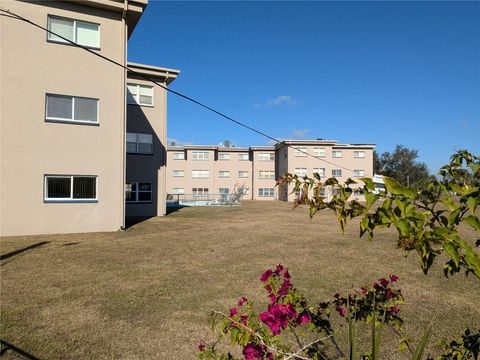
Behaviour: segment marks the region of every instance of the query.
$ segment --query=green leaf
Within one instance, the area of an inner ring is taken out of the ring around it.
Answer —
[[[450,198],[444,198],[440,200],[440,202],[447,206],[452,212],[457,210],[459,207],[459,205],[454,203],[454,201]]]
[[[404,238],[409,236],[411,231],[411,228],[409,223],[408,220],[404,219],[401,219],[394,223],[401,236],[404,237]]]
[[[371,178],[366,178],[366,177],[364,178],[360,178],[361,181],[365,183],[366,188],[369,190],[374,190],[375,188],[375,184]]]
[[[464,220],[465,223],[473,227],[476,231],[480,231],[480,221],[478,217],[473,215],[467,216]]]
[[[383,177],[387,191],[388,192],[394,195],[402,195],[412,200],[416,198],[417,192],[416,190],[410,187],[403,187],[399,182],[392,178],[387,177]]]
[[[433,322],[430,322],[430,323],[423,335],[419,343],[416,347],[412,357],[412,360],[420,360],[431,335],[432,331]]]
[[[480,198],[476,197],[472,197],[467,200],[467,205],[471,213],[474,214],[478,205],[480,204]]]
[[[460,254],[459,253],[456,245],[451,242],[444,242],[443,245],[443,247],[446,253],[455,261],[455,265],[458,266],[460,258]]]

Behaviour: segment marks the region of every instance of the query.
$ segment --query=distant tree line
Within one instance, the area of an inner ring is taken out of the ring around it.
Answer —
[[[380,155],[378,152],[374,151],[373,157],[374,159],[374,173],[379,174],[396,179],[400,183],[405,186],[420,187],[429,181],[436,179],[429,171],[427,166],[424,162],[420,162],[416,160],[418,157],[418,151],[398,144],[393,152],[385,152]]]

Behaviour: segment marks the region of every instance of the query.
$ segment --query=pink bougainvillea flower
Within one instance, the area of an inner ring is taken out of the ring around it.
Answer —
[[[198,343],[197,349],[199,352],[203,352],[205,348],[205,344],[204,343],[200,343],[199,345]]]
[[[296,319],[297,315],[295,308],[292,304],[282,305],[284,304],[270,304],[267,311],[259,314],[259,319],[266,324],[274,335],[280,334],[281,329],[285,329],[288,325],[289,321],[293,319]]]
[[[272,288],[269,284],[265,286],[265,288],[270,294],[272,292]]]
[[[390,299],[394,298],[395,296],[394,292],[389,288],[387,290],[387,298]]]
[[[277,269],[275,271],[275,275],[279,276],[278,275],[283,271],[283,266],[282,264],[278,264],[277,267]]]
[[[238,310],[235,308],[231,308],[230,311],[230,316],[234,316],[234,315],[238,314]]]
[[[389,276],[391,282],[396,282],[398,280],[398,276],[392,274],[392,275]]]
[[[394,315],[398,314],[399,310],[400,310],[398,306],[396,305],[390,308],[391,315],[392,314]]]
[[[275,295],[274,294],[270,294],[269,297],[271,301],[272,302],[276,302],[277,299]]]
[[[361,289],[360,287],[360,292],[362,295],[366,295],[364,294],[368,293],[368,289],[366,287],[362,287]]]
[[[238,302],[238,306],[243,306],[247,301],[248,303],[248,301],[247,297],[244,296],[240,298]]]
[[[384,278],[380,279],[379,281],[382,287],[384,287],[384,288],[388,286],[389,282],[389,281]]]
[[[240,321],[243,325],[247,325],[248,315],[241,315],[240,320]]]
[[[287,269],[286,271],[285,269],[284,274],[284,278],[286,279],[290,279],[291,277]]]
[[[261,359],[263,358],[264,351],[261,345],[255,345],[251,343],[244,347],[244,348],[242,352],[243,355],[246,360],[250,360]]]
[[[373,288],[377,290],[380,289],[380,284],[379,284],[376,282],[375,281],[372,285]]]
[[[260,281],[264,282],[268,280],[273,274],[273,271],[270,269],[266,270],[261,276]]]
[[[337,306],[336,309],[336,310],[339,314],[341,317],[345,317],[346,313],[346,308],[341,306]]]
[[[299,316],[297,320],[297,324],[307,323],[311,321],[311,318],[309,314],[307,313],[303,313],[303,314]]]

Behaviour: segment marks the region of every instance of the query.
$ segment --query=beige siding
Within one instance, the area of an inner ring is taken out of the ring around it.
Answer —
[[[6,235],[118,230],[123,224],[123,154],[124,132],[123,126],[124,112],[124,71],[74,46],[48,42],[46,33],[24,22],[1,16],[1,178],[0,191],[1,203],[0,234]],[[120,14],[69,3],[50,2],[34,3],[4,0],[1,5],[46,27],[48,14],[92,22],[100,24],[100,53],[123,64],[125,56],[124,26]],[[45,99],[46,93],[99,98],[99,126],[45,122]],[[74,175],[98,175],[98,203],[44,203],[44,178],[45,174]]]

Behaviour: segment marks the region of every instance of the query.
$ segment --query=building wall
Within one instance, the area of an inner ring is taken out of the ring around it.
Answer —
[[[308,176],[312,177],[315,169],[325,169],[325,179],[329,178],[334,176],[332,170],[341,170],[341,176],[335,176],[339,182],[344,182],[349,178],[373,177],[373,145],[361,145],[339,144],[333,141],[310,141],[306,142],[296,141],[292,141],[288,144],[295,148],[303,148],[306,153],[314,155],[314,148],[321,148],[325,149],[325,157],[299,156],[304,154],[296,153],[295,149],[289,147],[284,144],[279,145],[276,150],[277,159],[277,169],[280,177],[286,173],[295,174],[296,169],[305,169]],[[280,199],[291,201],[295,200],[296,195],[291,193],[294,185],[290,185],[288,189],[288,195],[286,198],[286,186],[278,191],[281,192]],[[364,158],[354,158],[354,151],[361,151],[365,154]],[[336,158],[332,156],[332,151],[342,151],[342,158]],[[353,188],[363,187],[363,183],[358,180],[358,184],[350,186]],[[363,170],[363,175],[357,175],[351,170]],[[362,199],[362,196],[356,196],[357,198]]]
[[[126,217],[162,216],[166,214],[166,137],[167,109],[167,95],[165,90],[157,86],[153,86],[153,106],[127,104],[127,132],[132,133],[153,134],[153,154],[133,154],[127,153],[126,158],[126,182],[150,182],[152,185],[152,201],[147,203],[126,203]],[[128,74],[128,83],[152,86],[152,83],[132,74]],[[157,81],[163,82],[162,78]]]
[[[118,230],[123,224],[124,216],[123,212],[124,186],[123,182],[124,120],[124,90],[125,78],[123,70],[74,46],[48,42],[46,32],[24,22],[1,16],[1,134],[0,235],[7,235],[107,231]],[[3,0],[2,6],[46,27],[48,14],[100,24],[100,53],[124,64],[125,54],[125,30],[121,14],[65,2],[51,2],[31,3],[19,1]],[[46,93],[99,98],[99,125],[95,126],[66,123],[45,122],[45,103]],[[98,203],[44,203],[44,178],[45,174],[66,175],[97,175]]]
[[[277,176],[275,172],[275,151],[273,147],[265,148],[253,148],[252,151],[253,168],[252,185],[252,196],[254,200],[271,200],[278,199],[278,189],[275,185]],[[260,188],[265,189],[273,189],[274,193],[274,196],[260,196],[259,191]],[[272,171],[274,175],[271,179],[260,178],[259,171]],[[273,154],[274,158],[273,160],[263,160],[260,158],[260,154]]]
[[[250,152],[248,148],[222,148],[209,146],[203,147],[198,146],[194,148],[172,147],[168,149],[167,162],[167,193],[174,194],[178,188],[183,189],[185,194],[191,195],[194,188],[207,188],[209,195],[219,194],[221,188],[228,188],[231,195],[235,188],[244,185],[249,189],[248,194],[244,199],[251,199],[252,193],[252,164]],[[208,178],[193,178],[192,173],[195,170],[207,170],[209,174]],[[204,152],[208,153],[208,160],[193,160],[193,152]],[[185,153],[185,159],[181,160],[174,159],[174,153]],[[230,154],[230,160],[223,160],[219,159],[219,154]],[[248,154],[249,160],[239,160],[238,154]],[[184,177],[174,177],[174,171],[184,171]],[[248,177],[243,178],[239,176],[239,171],[248,172]],[[225,175],[228,171],[228,177],[220,177],[220,171]]]

